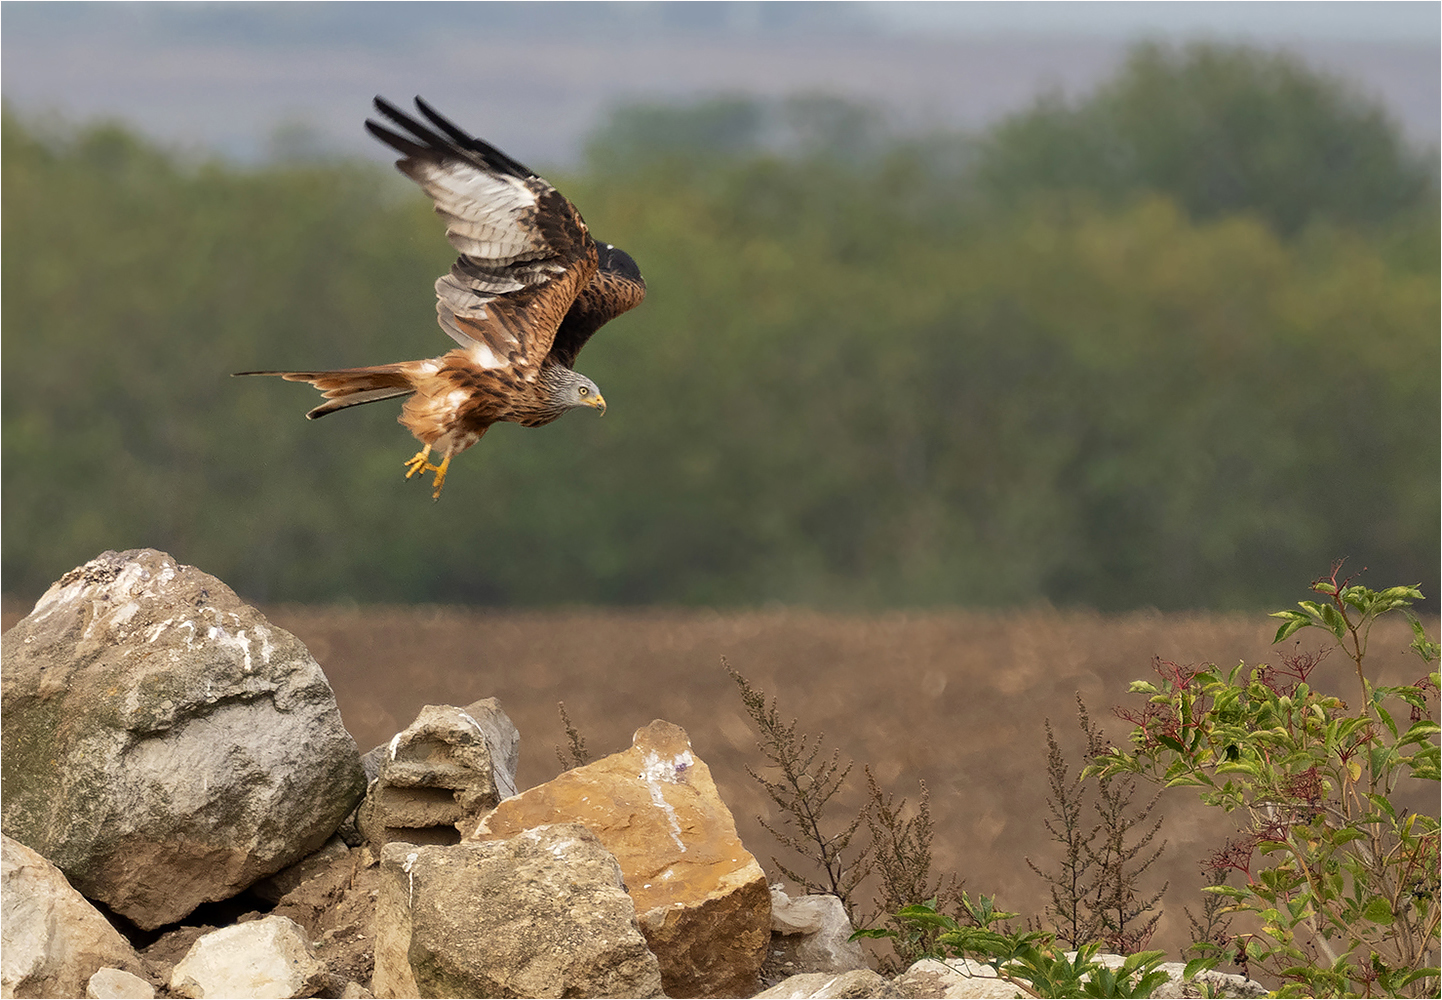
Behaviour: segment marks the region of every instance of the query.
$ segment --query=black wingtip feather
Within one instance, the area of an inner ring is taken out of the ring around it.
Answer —
[[[378,96],[375,100],[376,109],[396,125],[413,135],[435,153],[449,153],[454,155],[458,151],[455,145],[433,131],[417,120]]]
[[[524,180],[537,176],[535,172],[497,148],[465,132],[444,116],[440,114],[421,97],[417,94],[414,98],[416,106],[431,123],[444,132],[460,147],[481,154],[489,165]]]
[[[366,123],[369,131],[380,140],[410,157],[456,156],[478,162],[491,170],[525,180],[537,176],[533,171],[494,147],[469,135],[437,112],[419,96],[415,97],[416,105],[423,115],[445,135],[440,134],[378,95],[373,99],[376,110],[395,125],[414,136],[414,140],[406,138],[370,120]]]
[[[375,137],[407,157],[425,157],[430,152],[428,148],[412,141],[367,118],[365,125],[368,131]]]

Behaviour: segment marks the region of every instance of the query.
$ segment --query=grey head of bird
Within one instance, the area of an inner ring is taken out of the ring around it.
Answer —
[[[591,379],[569,368],[560,365],[548,366],[547,378],[543,377],[550,403],[562,409],[570,409],[584,407],[594,408],[605,414],[606,403],[599,389]]]

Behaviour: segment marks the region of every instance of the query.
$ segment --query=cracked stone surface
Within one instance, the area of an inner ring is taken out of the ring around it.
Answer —
[[[572,822],[585,825],[617,859],[648,945],[659,961],[666,995],[673,997],[733,997],[754,995],[771,935],[770,893],[761,867],[738,839],[732,815],[720,797],[707,765],[694,753],[685,730],[661,719],[635,732],[631,749],[564,773],[553,780],[505,800],[480,822],[470,840],[504,839],[546,824]]]
[[[589,830],[577,824],[555,824],[524,831],[507,840],[440,846],[391,843],[382,850],[373,989],[377,997],[663,997],[661,971],[637,926],[635,908],[624,887],[618,863]]]
[[[241,601],[222,581],[153,549],[105,553],[62,577],[6,636],[3,646],[3,830],[56,864],[79,891],[148,929],[179,920],[204,901],[225,899],[318,849],[359,800],[365,786],[358,750],[341,722],[329,683],[302,643]]]
[[[359,831],[377,853],[389,842],[400,841],[415,844],[456,844],[503,798],[516,794],[515,773],[518,761],[519,734],[494,697],[463,707],[425,705],[413,723],[387,743],[366,755],[368,764],[377,770],[357,817]]]
[[[133,974],[146,971],[134,949],[104,917],[69,885],[61,872],[37,853],[8,837],[0,837],[0,997],[74,997],[82,995],[88,979],[106,967],[120,967]]]

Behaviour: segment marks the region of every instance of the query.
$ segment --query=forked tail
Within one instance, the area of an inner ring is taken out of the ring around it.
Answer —
[[[309,419],[316,419],[341,409],[392,398],[407,396],[415,391],[403,363],[327,371],[252,371],[235,373],[236,376],[266,375],[280,377],[288,381],[309,383],[322,392],[327,402],[309,411],[305,416]]]

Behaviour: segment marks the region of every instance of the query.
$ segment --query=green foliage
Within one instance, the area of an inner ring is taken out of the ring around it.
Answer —
[[[1195,43],[1179,51],[1156,45],[1139,46],[1120,75],[1074,107],[1052,98],[1001,126],[984,146],[980,168],[983,183],[1003,198],[1017,199],[1040,190],[1080,190],[1117,204],[1145,191],[1168,195],[1199,220],[1243,213],[1258,215],[1283,234],[1294,234],[1315,221],[1352,226],[1381,224],[1436,201],[1436,178],[1430,157],[1410,151],[1382,109],[1359,98],[1340,82],[1315,74],[1293,57],[1230,46]]]
[[[1435,670],[1413,685],[1375,686],[1365,673],[1366,640],[1373,621],[1423,598],[1417,587],[1398,587],[1375,591],[1339,580],[1337,567],[1312,587],[1323,600],[1300,602],[1300,611],[1280,612],[1278,643],[1301,628],[1318,627],[1334,637],[1356,664],[1362,696],[1353,709],[1339,697],[1314,689],[1309,679],[1323,654],[1283,655],[1281,667],[1191,668],[1159,663],[1160,683],[1136,681],[1132,690],[1149,697],[1145,709],[1123,713],[1135,725],[1130,748],[1099,755],[1090,771],[1106,775],[1135,773],[1169,786],[1197,786],[1204,802],[1244,817],[1242,835],[1212,857],[1213,871],[1238,871],[1246,880],[1242,887],[1218,880],[1207,890],[1227,899],[1231,911],[1255,916],[1261,931],[1237,940],[1245,959],[1283,980],[1286,995],[1324,996],[1349,995],[1435,996],[1438,987],[1439,903],[1439,818],[1398,808],[1395,794],[1401,781],[1439,781],[1438,725],[1428,701],[1439,689]],[[1416,645],[1426,661],[1436,649],[1419,627]],[[1204,949],[1219,957],[1225,951],[1213,944]]]
[[[36,125],[4,115],[3,573],[7,589],[32,594],[101,549],[154,545],[220,576],[252,600],[462,601],[481,604],[798,603],[841,608],[1043,602],[1111,609],[1270,606],[1321,552],[1368,551],[1374,571],[1433,585],[1441,476],[1432,410],[1437,396],[1438,244],[1435,212],[1379,210],[1365,226],[1338,220],[1287,240],[1255,219],[1215,213],[1203,220],[1142,189],[1123,202],[989,201],[953,139],[890,142],[861,111],[815,99],[754,114],[725,105],[616,125],[597,138],[597,159],[584,177],[553,176],[600,235],[634,254],[652,289],[646,304],[606,328],[579,359],[612,404],[605,419],[577,414],[537,431],[502,424],[456,462],[439,505],[400,472],[414,446],[386,402],[306,423],[314,393],[299,385],[225,377],[243,369],[335,367],[432,356],[449,346],[434,324],[431,285],[453,256],[426,199],[387,168],[301,161],[250,169],[187,163],[110,126],[40,134]]]
[[[1033,997],[1147,997],[1170,977],[1158,968],[1166,958],[1162,951],[1143,951],[1126,957],[1122,966],[1114,969],[1095,960],[1099,945],[1087,944],[1068,954],[1057,945],[1053,935],[1039,931],[1015,931],[1006,923],[1018,915],[996,909],[994,897],[980,896],[975,903],[963,892],[960,899],[962,921],[938,910],[934,900],[905,907],[895,915],[900,929],[870,929],[857,932],[853,937],[900,940],[909,948],[932,941],[936,949],[929,956],[943,961],[965,957],[990,967],[998,976]]]

